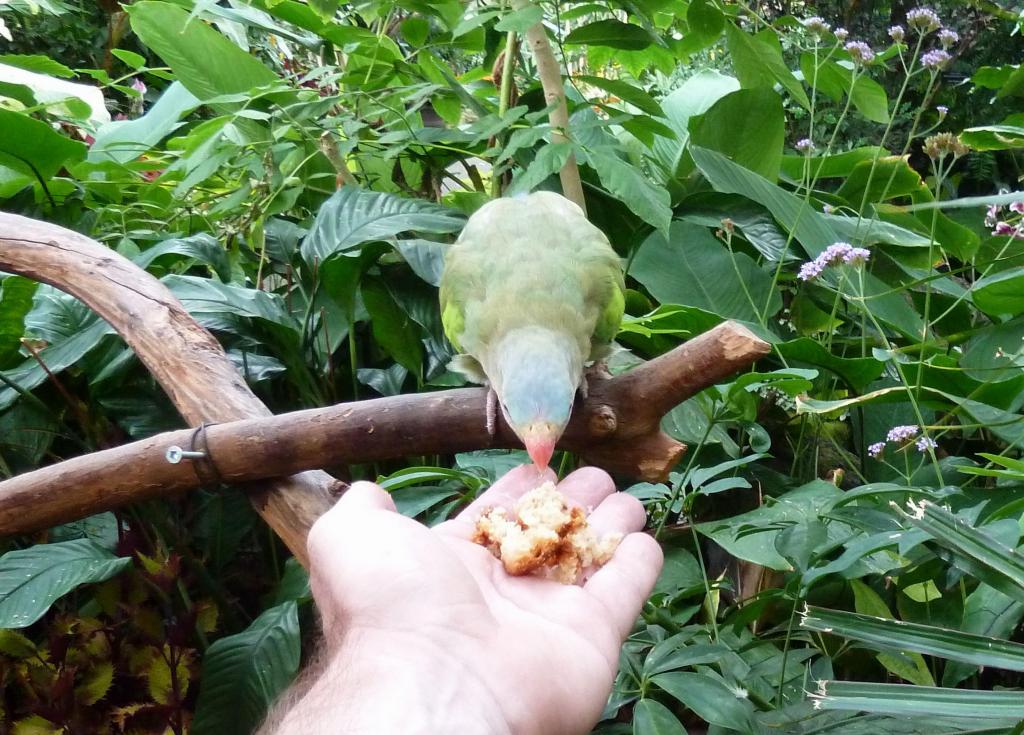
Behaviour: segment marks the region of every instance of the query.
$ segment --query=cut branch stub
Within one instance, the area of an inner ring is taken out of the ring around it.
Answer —
[[[448,454],[486,447],[520,447],[518,439],[500,417],[493,437],[485,430],[486,391],[479,387],[396,396],[208,426],[205,445],[215,472],[225,483],[241,483],[336,464],[352,464],[423,454]],[[686,447],[659,431],[663,414],[688,397],[752,363],[770,347],[739,324],[725,323],[664,355],[613,378],[591,379],[588,397],[577,406],[559,447],[579,453],[587,460],[614,473],[653,481],[664,480]],[[169,465],[164,454],[170,445],[190,448],[195,431],[188,428],[53,465],[0,483],[0,535],[19,533],[99,512],[136,500],[194,489],[206,472],[187,461]]]

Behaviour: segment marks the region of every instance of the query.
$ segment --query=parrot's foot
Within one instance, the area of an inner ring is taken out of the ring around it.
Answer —
[[[578,389],[580,396],[584,401],[589,397],[590,381],[595,380],[603,380],[612,377],[605,360],[598,360],[585,368],[582,380]]]
[[[493,388],[488,387],[486,403],[486,427],[489,436],[493,438],[496,434],[496,430],[498,402],[497,395]]]

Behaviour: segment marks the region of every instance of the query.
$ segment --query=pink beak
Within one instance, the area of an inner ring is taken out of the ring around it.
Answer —
[[[537,422],[530,425],[522,432],[521,437],[528,453],[536,466],[542,470],[547,468],[553,454],[560,433],[555,426],[547,422]]]

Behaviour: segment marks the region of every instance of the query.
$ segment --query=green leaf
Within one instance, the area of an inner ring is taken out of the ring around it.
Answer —
[[[827,609],[810,606],[804,612],[801,627],[822,632],[827,632],[893,651],[910,651],[973,664],[1017,671],[1024,671],[1024,645],[977,634],[908,622],[893,620],[890,615],[881,616]],[[861,588],[869,588],[860,583]]]
[[[745,698],[746,693],[731,689],[721,682],[707,675],[688,672],[672,672],[654,676],[649,681],[680,701],[707,723],[747,733],[752,727],[753,705]]]
[[[668,238],[658,232],[652,233],[640,246],[630,268],[630,274],[646,287],[660,303],[699,307],[723,317],[759,322],[759,309],[769,303],[769,313],[775,313],[781,306],[781,295],[772,288],[771,277],[744,253],[730,251],[703,227],[677,221],[672,223]]]
[[[49,181],[64,166],[84,159],[87,147],[81,142],[72,140],[55,131],[51,125],[18,112],[0,108],[0,129],[3,133],[0,137],[0,166],[6,166],[35,180]]]
[[[816,707],[825,710],[847,710],[917,717],[924,713],[934,716],[948,716],[1004,723],[1011,725],[1024,718],[1024,702],[1019,691],[993,691],[950,689],[910,685],[847,681],[822,681],[814,698]]]
[[[885,367],[884,363],[869,357],[861,358],[843,358],[836,356],[816,340],[804,337],[798,339],[776,344],[775,348],[791,365],[799,367],[801,363],[828,370],[839,376],[856,390],[861,390],[880,376]]]
[[[820,179],[828,178],[847,177],[857,165],[864,161],[870,161],[879,156],[883,156],[889,154],[886,150],[876,147],[864,146],[840,153],[825,156],[807,157],[800,155],[788,155],[783,157],[781,168],[783,174],[793,180],[799,180],[804,174],[805,160],[809,165],[810,172]]]
[[[191,731],[194,735],[247,735],[255,731],[264,717],[269,706],[291,682],[298,670],[300,658],[300,634],[296,601],[289,601],[264,611],[244,632],[214,641],[203,658],[200,690]]]
[[[586,152],[587,162],[595,169],[602,184],[614,197],[626,204],[629,210],[661,232],[668,232],[672,214],[669,193],[662,187],[657,186],[642,174],[639,168],[626,162],[613,153],[598,149],[593,149]]]
[[[361,285],[362,297],[370,316],[374,339],[399,363],[415,375],[421,375],[422,369],[423,352],[419,329],[416,324],[394,299],[383,279],[374,277],[364,279]]]
[[[961,140],[972,148],[979,151],[996,150],[1006,150],[1024,147],[1024,127],[1017,125],[1002,125],[979,126],[966,129],[960,134]]]
[[[966,634],[975,634],[987,639],[1008,639],[1024,617],[1024,602],[1013,599],[987,584],[981,584],[968,596],[964,606],[963,619],[959,630]],[[944,668],[942,682],[944,686],[955,686],[976,672],[977,666],[957,661],[953,661]]]
[[[627,50],[643,50],[658,40],[648,31],[642,27],[613,19],[604,19],[590,23],[572,30],[563,40],[563,44],[567,46],[577,45],[602,46]]]
[[[1024,267],[1018,267],[983,277],[976,281],[972,289],[972,297],[975,304],[984,312],[991,315],[1007,315],[1016,316],[1024,312]]]
[[[657,101],[641,88],[624,80],[585,75],[576,75],[576,81],[601,89],[619,98],[651,116],[662,117],[664,113]]]
[[[273,84],[278,81],[277,75],[256,58],[246,52],[201,20],[192,18],[187,11],[175,5],[155,0],[143,0],[126,7],[133,29],[143,43],[163,59],[172,69],[176,78],[197,98],[202,101],[225,95],[244,93],[256,88]]]
[[[447,244],[423,239],[396,240],[394,245],[413,271],[422,279],[433,286],[439,286],[444,267],[444,260],[449,246]]]
[[[388,239],[405,232],[447,233],[460,230],[464,223],[463,217],[457,213],[429,202],[347,186],[337,191],[321,205],[312,229],[301,245],[302,256],[310,266],[324,262],[332,255],[350,250],[366,243]]]
[[[725,26],[725,19],[723,13],[710,0],[691,0],[686,15],[687,24],[691,32],[699,35],[706,39],[715,39],[721,34]]]
[[[507,14],[494,26],[494,30],[502,33],[506,33],[512,31],[519,33],[524,33],[531,27],[543,21],[543,9],[538,5],[531,3],[524,7]]]
[[[766,34],[751,35],[741,30],[731,23],[725,25],[727,43],[739,81],[744,88],[772,87],[777,82],[781,84],[799,104],[806,109],[810,109],[810,102],[801,84],[786,65],[783,59],[781,47],[774,35],[775,31],[770,29]]]
[[[210,267],[224,283],[231,280],[231,268],[225,248],[213,237],[205,232],[187,237],[165,240],[143,251],[133,258],[133,262],[141,268],[147,268],[159,257],[172,253],[194,259]]]
[[[20,54],[1,54],[0,63],[40,74],[67,79],[74,77],[76,73],[71,68],[45,55],[37,54],[30,55]]]
[[[0,280],[0,370],[21,361],[19,354],[21,339],[25,334],[25,318],[33,305],[33,297],[39,284],[35,281],[18,276],[10,276]]]
[[[632,728],[633,735],[686,735],[686,730],[672,712],[658,701],[650,699],[642,699],[634,706]]]
[[[21,628],[29,626],[43,616],[55,601],[80,585],[105,581],[131,565],[131,558],[119,558],[95,543],[85,539],[53,544],[40,544],[21,550],[11,551],[0,557],[0,628]]]
[[[123,163],[134,160],[146,152],[179,127],[181,118],[200,104],[199,100],[180,83],[176,81],[167,88],[156,102],[142,117],[132,120],[113,121],[102,126],[97,133],[94,143],[89,149],[88,160],[92,162],[111,160]]]
[[[934,686],[935,682],[923,657],[918,653],[907,654],[904,652],[918,650],[913,646],[896,646],[896,654],[882,653],[875,657],[887,671],[911,683],[926,686]],[[868,619],[878,619],[893,620],[893,616],[884,601],[871,587],[859,580],[855,579],[850,581],[855,597],[855,607],[860,617],[873,616]],[[894,620],[891,624],[897,628],[906,624]],[[837,635],[847,635],[841,631],[837,631]]]
[[[329,23],[338,11],[339,0],[309,0],[309,6],[323,19]]]
[[[693,145],[716,151],[738,164],[774,182],[778,177],[785,131],[782,98],[770,88],[737,90],[719,99],[698,119],[690,121],[690,138]]]

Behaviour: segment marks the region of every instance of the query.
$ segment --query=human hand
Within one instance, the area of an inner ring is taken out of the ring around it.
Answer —
[[[486,549],[470,540],[478,516],[487,506],[511,509],[521,495],[555,476],[529,465],[511,470],[457,517],[430,530],[396,512],[391,496],[373,483],[357,483],[313,526],[308,539],[313,593],[323,621],[327,664],[302,700],[288,712],[279,733],[513,733],[517,735],[587,733],[598,720],[617,672],[620,647],[654,585],[663,563],[659,544],[641,531],[647,518],[642,506],[633,496],[615,492],[610,476],[596,468],[581,468],[558,486],[571,503],[590,510],[589,523],[598,535],[619,531],[625,536],[611,560],[578,587],[532,576],[511,577]]]

